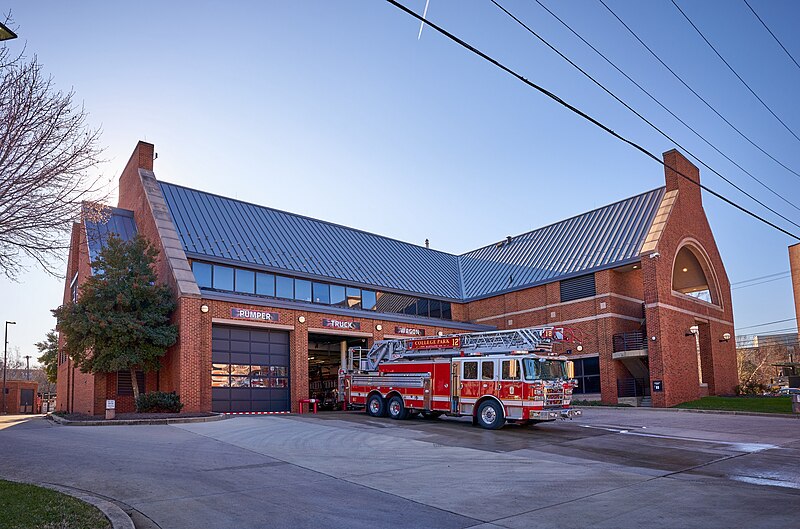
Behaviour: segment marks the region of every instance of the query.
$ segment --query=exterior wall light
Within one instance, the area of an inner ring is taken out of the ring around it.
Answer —
[[[306,322],[306,320],[305,316],[302,316],[302,315],[298,317],[298,322],[302,324]]]
[[[692,336],[698,334],[700,328],[696,325],[692,325],[685,334],[685,336]]]
[[[209,308],[208,305],[204,304],[202,306],[201,304],[200,311],[205,314],[209,312]]]
[[[377,324],[376,326],[376,330],[378,331],[382,331],[382,326],[381,324]]]
[[[581,345],[577,345],[576,348],[577,352],[579,352],[583,351],[583,346]]]
[[[722,340],[721,338],[720,342],[728,342],[731,338],[731,334],[727,332],[722,335]]]
[[[442,336],[445,334],[441,331],[439,331],[438,330],[437,335],[441,337]]]

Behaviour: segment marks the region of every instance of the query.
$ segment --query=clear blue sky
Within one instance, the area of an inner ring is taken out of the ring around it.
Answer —
[[[418,23],[384,1],[329,2],[8,2],[21,37],[11,45],[36,55],[61,89],[73,88],[103,133],[107,162],[101,169],[111,189],[138,139],[154,142],[158,155],[154,170],[160,179],[351,226],[420,244],[429,237],[432,247],[457,254],[662,185],[664,168],[427,28],[417,41]],[[673,147],[486,1],[431,0],[428,17],[658,154]],[[766,112],[696,35],[669,0],[646,2],[608,0],[609,5],[724,115],[788,165],[800,171],[800,143]],[[643,50],[596,0],[561,2],[542,0],[585,37],[732,158],[789,199],[800,203],[800,179],[779,167],[740,138],[692,96]],[[800,132],[800,72],[740,0],[693,2],[681,0],[680,4],[763,99],[795,130]],[[800,224],[800,213],[767,193],[629,84],[532,1],[503,0],[503,4],[641,112],[715,168]],[[732,283],[788,269],[787,247],[793,241],[706,195],[705,208]],[[17,284],[0,283],[1,320],[17,320],[8,340],[26,355],[54,324],[48,310],[61,303],[63,283],[32,268]],[[790,279],[733,290],[736,328],[794,317]],[[787,48],[800,60],[800,6],[795,1],[750,1]],[[763,213],[761,209],[704,169],[702,182]],[[405,4],[421,13],[425,0],[405,0]],[[790,322],[751,330],[762,331],[794,327]]]

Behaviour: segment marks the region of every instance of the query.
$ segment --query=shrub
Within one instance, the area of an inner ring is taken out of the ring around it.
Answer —
[[[742,384],[737,385],[735,389],[736,395],[763,395],[769,391],[769,386],[757,382],[749,381]]]
[[[174,392],[169,393],[165,392],[157,391],[141,394],[136,401],[136,411],[139,413],[176,413],[180,412],[183,406],[178,395]]]

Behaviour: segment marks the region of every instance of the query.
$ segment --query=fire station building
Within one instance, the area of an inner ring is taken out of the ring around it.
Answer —
[[[555,344],[555,351],[571,355],[579,384],[575,398],[665,407],[710,394],[732,394],[737,381],[733,317],[729,282],[703,209],[697,168],[675,150],[663,154],[666,164],[689,178],[667,168],[665,185],[536,230],[500,240],[458,256],[374,234],[157,180],[153,168],[154,146],[140,141],[119,179],[119,205],[101,218],[87,215],[73,227],[63,300],[77,299],[79,285],[92,274],[90,263],[110,232],[127,239],[140,232],[158,248],[158,279],[172,288],[178,305],[172,319],[179,329],[179,341],[170,348],[157,371],[138,374],[141,389],[178,392],[187,411],[270,412],[297,410],[300,398],[323,398],[336,387],[337,374],[347,347],[368,346],[379,339],[537,326],[566,327],[578,341]],[[131,373],[83,374],[62,354],[58,379],[58,410],[102,414],[105,399],[116,399],[118,412],[133,410]]]

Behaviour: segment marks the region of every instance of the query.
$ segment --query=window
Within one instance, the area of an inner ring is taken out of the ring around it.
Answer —
[[[441,318],[441,301],[437,300],[430,300],[429,305],[429,316],[433,318]]]
[[[256,274],[256,294],[273,297],[275,296],[275,276],[271,274],[261,273],[260,272]]]
[[[593,296],[597,295],[594,274],[588,274],[564,280],[560,282],[560,294],[561,302],[565,302]]]
[[[330,285],[330,301],[331,305],[341,307],[347,307],[346,300],[345,287],[337,285]]]
[[[355,309],[361,308],[361,290],[357,288],[347,287],[346,289],[347,303],[347,307]]]
[[[565,365],[563,361],[551,360],[547,360],[543,358],[536,359],[528,358],[523,359],[526,380],[555,380],[565,378],[566,374]]]
[[[705,260],[699,250],[696,252],[689,246],[684,246],[677,253],[673,270],[672,285],[673,290],[706,302],[718,304],[717,299],[716,292],[712,290],[712,286],[705,273],[707,268],[710,272],[711,267]],[[699,259],[704,260],[706,269],[704,268]]]
[[[600,378],[599,357],[592,357],[574,360],[575,377],[578,381],[578,387],[573,390],[573,393],[578,393],[582,394],[591,393],[600,393],[601,389]]]
[[[255,273],[252,271],[240,269],[235,269],[235,288],[236,292],[246,293],[255,294]]]
[[[519,362],[516,360],[503,360],[501,369],[502,375],[502,380],[520,380],[520,373]]]
[[[213,289],[233,291],[234,289],[234,268],[217,265],[213,265]]]
[[[117,371],[117,396],[130,396],[134,395],[131,379],[131,375],[130,370]],[[145,389],[145,377],[143,371],[136,371],[136,377],[138,384],[138,388],[141,393],[144,393]]]
[[[192,269],[197,283],[200,288],[212,288],[212,265],[206,263],[196,262],[192,262]]]
[[[450,302],[442,302],[442,313],[441,318],[445,319],[450,320],[452,319],[451,304]]]
[[[428,309],[429,304],[428,300],[424,299],[420,299],[416,304],[417,309],[416,310],[416,315],[421,316],[428,317],[429,314]]]
[[[300,301],[305,301],[310,302],[312,299],[312,287],[311,282],[306,280],[296,279],[294,282],[295,290],[295,294],[294,299]]]
[[[374,291],[366,290],[362,290],[362,309],[367,310],[375,310],[377,301],[376,294]]]
[[[470,380],[477,380],[478,376],[478,361],[464,361],[463,364],[463,371],[462,378]]]
[[[328,284],[315,282],[312,287],[313,291],[313,300],[315,303],[330,304],[330,287]]]
[[[279,298],[291,299],[294,298],[294,281],[290,278],[282,276],[276,276],[276,296]]]
[[[494,380],[494,368],[495,362],[492,360],[486,360],[481,362],[481,376],[482,380]]]

